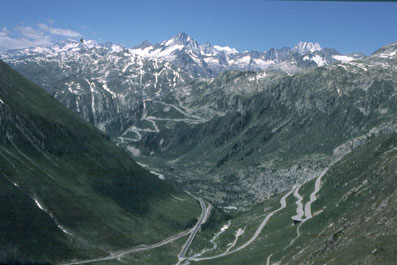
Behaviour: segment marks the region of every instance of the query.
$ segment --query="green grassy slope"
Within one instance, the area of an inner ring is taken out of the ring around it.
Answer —
[[[43,90],[17,73],[5,64],[0,62],[0,180],[1,184],[0,195],[1,199],[0,206],[0,261],[16,259],[20,261],[31,261],[50,262],[106,255],[110,252],[143,243],[152,243],[185,229],[200,213],[199,204],[192,198],[152,175],[137,165],[126,152],[121,150],[97,129],[64,107]]]
[[[317,199],[312,205],[312,211],[313,218],[308,220],[301,225],[294,223],[291,218],[296,214],[296,198],[291,194],[286,200],[287,204],[285,208],[272,216],[258,237],[252,244],[240,251],[224,257],[199,262],[191,260],[190,264],[228,264],[233,265],[248,264],[252,265],[261,264],[378,264],[390,265],[397,264],[397,256],[395,252],[397,244],[397,217],[396,213],[397,205],[397,134],[389,134],[372,139],[369,143],[359,147],[331,167],[321,180],[321,190],[316,194]],[[280,199],[283,193],[272,197],[260,204],[253,207],[250,211],[232,218],[229,228],[222,233],[216,240],[217,248],[206,252],[203,257],[216,255],[224,252],[234,240],[237,229],[243,229],[244,233],[240,236],[232,250],[242,245],[250,239],[264,218],[271,212],[280,207]],[[211,249],[212,245],[209,241],[227,221],[225,220],[215,229],[199,233],[188,254],[192,257],[206,248]],[[305,205],[314,189],[315,179],[303,185],[299,191]]]
[[[319,194],[319,199],[313,206],[313,212],[320,211],[323,212],[302,227],[303,236],[287,251],[288,255],[283,254],[283,264],[386,264],[397,264],[397,256],[395,252],[397,245],[397,217],[396,213],[397,205],[397,134],[383,136],[360,148],[331,168],[323,180],[323,187]]]

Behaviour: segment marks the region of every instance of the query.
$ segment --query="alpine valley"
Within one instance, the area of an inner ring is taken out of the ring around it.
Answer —
[[[156,45],[146,41],[132,48],[110,43],[100,44],[90,40],[66,40],[58,44],[1,52],[0,58],[8,64],[1,63],[0,75],[1,184],[1,222],[6,224],[0,235],[0,261],[44,262],[64,264],[269,264],[397,264],[395,252],[397,221],[397,43],[386,45],[367,57],[363,53],[343,54],[332,48],[323,48],[317,43],[301,42],[291,48],[239,52],[234,48],[198,43],[186,33],[181,33]]]
[[[183,183],[183,187],[205,197],[218,205],[240,207],[262,199],[271,193],[288,189],[295,183],[311,179],[314,173],[321,171],[329,162],[332,149],[364,131],[354,133],[355,129],[343,138],[335,135],[327,149],[319,152],[316,142],[304,152],[297,146],[298,156],[282,149],[294,144],[281,144],[285,147],[279,148],[280,141],[302,139],[297,136],[302,134],[311,139],[311,135],[293,128],[308,122],[313,115],[330,115],[326,112],[340,111],[339,102],[347,92],[330,89],[324,91],[324,98],[318,103],[307,105],[307,99],[320,91],[314,83],[296,90],[297,85],[290,82],[304,75],[293,75],[304,71],[308,76],[303,77],[307,84],[317,78],[318,73],[312,71],[319,66],[330,65],[343,61],[343,67],[355,68],[358,73],[368,74],[350,61],[364,57],[361,53],[341,56],[335,49],[322,49],[318,43],[299,42],[294,48],[273,49],[262,52],[239,52],[235,49],[208,44],[200,45],[185,33],[179,33],[169,40],[153,45],[146,41],[131,49],[109,43],[100,45],[93,41],[81,42],[70,40],[52,46],[8,51],[0,57],[26,77],[43,87],[58,100],[111,137],[115,142],[129,150],[138,161],[162,172],[170,181]],[[330,86],[327,82],[345,68],[337,67],[319,86]],[[370,86],[372,78],[358,81],[365,82],[364,86]],[[313,125],[329,130],[313,119]],[[288,131],[298,135],[293,139],[289,138]],[[290,158],[284,157],[283,153],[289,153]],[[335,101],[330,107],[328,101]],[[311,128],[313,133],[319,128]],[[323,141],[321,133],[316,133]]]

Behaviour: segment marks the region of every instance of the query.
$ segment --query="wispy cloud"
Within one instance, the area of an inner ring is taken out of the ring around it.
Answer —
[[[58,36],[69,37],[73,38],[83,36],[79,33],[70,29],[66,29],[53,27],[43,23],[39,23],[37,27],[33,27],[24,25],[16,26],[13,30],[9,30],[4,26],[0,31],[0,50],[15,49],[25,48],[30,47],[42,45],[47,45],[52,43],[52,36]],[[48,21],[50,25],[55,22],[51,21]]]
[[[4,37],[7,36],[8,32],[9,32],[6,27],[3,27],[0,31],[0,37]]]
[[[56,35],[70,37],[80,37],[81,35],[81,34],[77,32],[70,29],[66,29],[51,27],[45,24],[39,23],[38,26],[40,30],[47,32],[51,34]]]
[[[30,27],[17,27],[15,31],[19,32],[20,37],[16,38],[10,36],[10,32],[7,28],[3,27],[0,32],[0,49],[4,50],[7,49],[16,49],[30,47],[34,46],[50,44],[51,42],[49,36],[44,35],[37,32]]]
[[[29,39],[36,40],[40,39],[44,37],[46,37],[45,36],[44,32],[37,30],[36,30],[29,26],[18,26],[17,25],[16,30],[19,31],[22,36]]]

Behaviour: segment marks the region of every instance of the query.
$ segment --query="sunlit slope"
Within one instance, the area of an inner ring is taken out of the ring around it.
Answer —
[[[386,131],[396,131],[397,95],[397,43],[382,47],[372,55],[364,59],[322,67],[287,76],[250,72],[228,72],[221,74],[212,80],[197,80],[184,86],[186,93],[173,103],[182,109],[198,111],[193,113],[202,117],[214,110],[225,113],[194,126],[173,125],[168,121],[156,121],[160,133],[143,135],[140,141],[128,144],[133,145],[141,151],[141,156],[137,157],[139,161],[162,168],[163,174],[172,173],[178,176],[178,180],[197,194],[201,195],[217,205],[242,207],[262,200],[270,194],[288,190],[294,185],[311,179],[347,150],[353,148],[370,134],[375,134]],[[336,148],[346,143],[345,150]]]
[[[384,136],[357,150],[330,169],[323,179],[322,188],[318,196],[318,201],[313,204],[313,213],[319,213],[311,221],[304,224],[301,231],[302,235],[285,253],[289,254],[278,253],[282,258],[283,264],[365,264],[397,264],[397,257],[395,250],[397,243],[397,217],[396,213],[397,205],[397,134]]]
[[[50,262],[98,256],[142,243],[152,243],[192,226],[196,217],[200,215],[200,206],[194,199],[147,172],[135,163],[126,152],[119,149],[101,132],[61,105],[46,92],[17,73],[5,64],[0,61],[0,199],[0,261],[9,260]]]
[[[282,207],[284,193],[268,199],[248,212],[226,221],[216,229],[204,229],[192,246],[188,254],[192,264],[300,264],[397,264],[395,249],[397,245],[397,218],[396,214],[397,200],[396,184],[397,172],[397,133],[372,139],[370,143],[358,148],[335,164],[321,177],[300,186],[298,192],[294,187],[285,199],[285,208]],[[296,216],[299,202],[301,200],[303,213],[302,222],[294,222],[291,217]],[[261,223],[268,220],[257,238],[252,241]],[[223,225],[228,225],[227,229],[214,238]]]

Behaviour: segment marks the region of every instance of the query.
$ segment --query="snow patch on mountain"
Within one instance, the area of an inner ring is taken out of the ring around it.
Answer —
[[[205,59],[204,57],[204,61],[208,64],[215,64],[213,65],[219,64],[219,59],[210,57],[206,57]]]
[[[382,58],[389,58],[394,57],[397,53],[396,51],[386,51],[388,52],[379,53],[378,56]]]
[[[319,66],[323,66],[327,64],[327,63],[324,58],[319,55],[315,55],[310,59],[313,61]]]
[[[270,66],[275,64],[277,63],[273,60],[256,59],[254,59],[255,64],[264,69],[265,69]]]
[[[323,50],[322,49],[319,43],[315,42],[316,43],[306,42],[300,42],[292,49],[295,51],[296,51],[302,55],[308,54],[309,53],[313,53],[319,51]]]
[[[215,45],[213,46],[216,50],[224,52],[226,54],[234,54],[239,53],[237,49],[226,46],[222,47],[222,46]]]
[[[333,55],[332,57],[336,60],[343,62],[348,62],[354,60],[355,60],[355,58],[350,56],[342,55]]]

